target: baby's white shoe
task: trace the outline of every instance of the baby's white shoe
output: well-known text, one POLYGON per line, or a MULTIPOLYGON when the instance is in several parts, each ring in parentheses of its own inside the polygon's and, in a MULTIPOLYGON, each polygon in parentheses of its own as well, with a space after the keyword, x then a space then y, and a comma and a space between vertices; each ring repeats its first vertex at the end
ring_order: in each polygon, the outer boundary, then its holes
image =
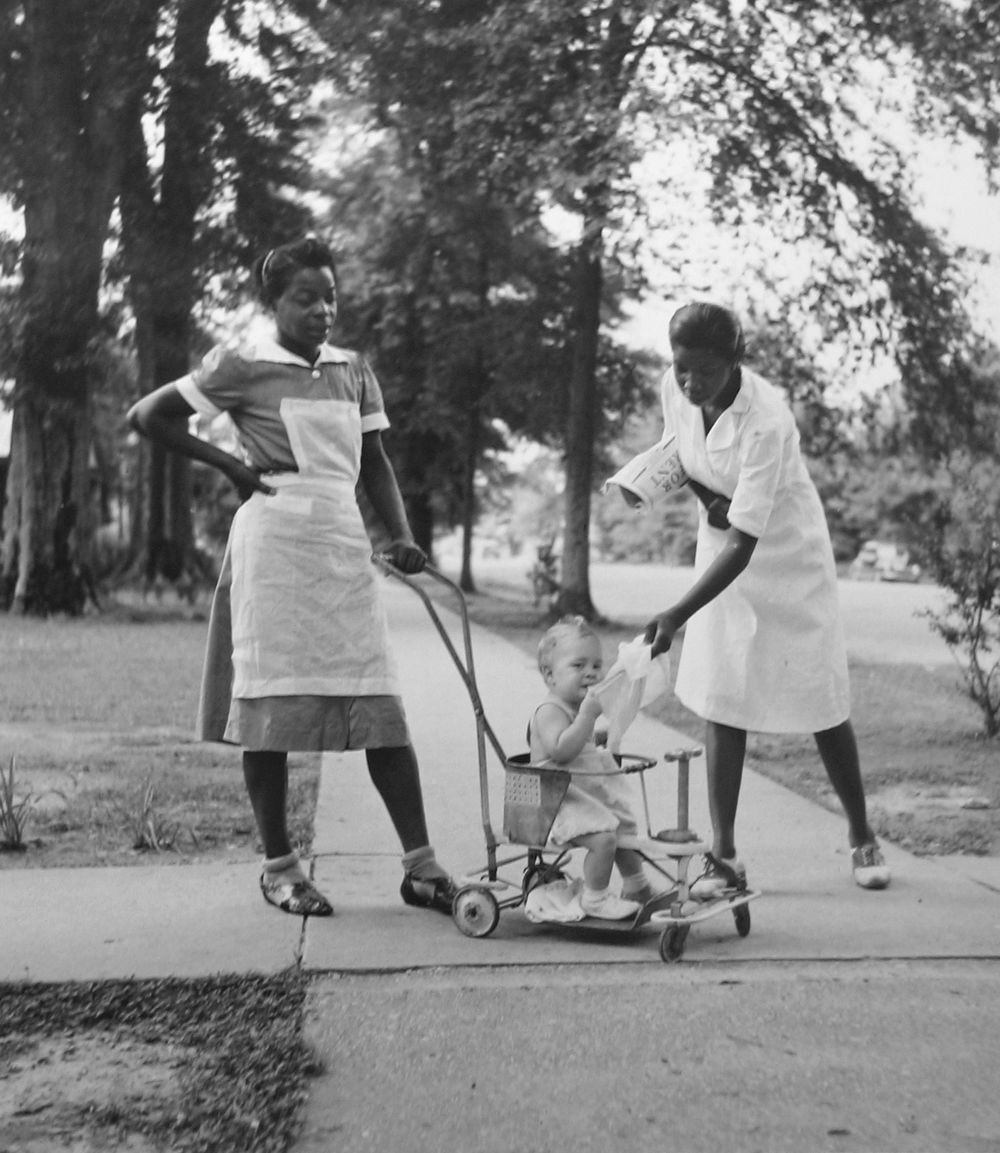
POLYGON ((608 889, 601 891, 584 889, 580 899, 580 905, 587 916, 601 919, 617 921, 632 918, 643 908, 638 902, 621 898, 608 889))

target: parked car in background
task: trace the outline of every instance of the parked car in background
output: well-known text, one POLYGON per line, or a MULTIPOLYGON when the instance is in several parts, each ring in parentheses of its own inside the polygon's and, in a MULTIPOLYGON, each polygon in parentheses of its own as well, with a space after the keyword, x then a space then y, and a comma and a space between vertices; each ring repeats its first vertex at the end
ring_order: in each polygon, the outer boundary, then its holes
POLYGON ((918 582, 922 576, 920 566, 911 562, 908 550, 897 543, 874 540, 869 540, 864 543, 849 569, 849 578, 857 580, 879 580, 893 582, 918 582))

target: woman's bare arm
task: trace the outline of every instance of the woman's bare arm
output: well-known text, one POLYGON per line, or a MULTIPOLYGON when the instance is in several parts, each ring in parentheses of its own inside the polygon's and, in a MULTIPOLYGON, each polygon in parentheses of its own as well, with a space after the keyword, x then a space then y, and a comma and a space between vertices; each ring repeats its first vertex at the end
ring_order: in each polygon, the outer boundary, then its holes
POLYGON ((654 657, 668 650, 677 631, 694 613, 714 599, 737 578, 749 563, 758 539, 730 526, 722 551, 682 597, 672 606, 649 622, 645 631, 645 641, 652 645, 652 653, 654 657))
POLYGON ((255 490, 271 494, 274 490, 262 482, 259 475, 242 461, 217 446, 188 432, 188 421, 194 411, 174 384, 166 384, 141 399, 129 409, 126 419, 131 427, 141 434, 175 452, 218 469, 232 481, 243 500, 255 490))

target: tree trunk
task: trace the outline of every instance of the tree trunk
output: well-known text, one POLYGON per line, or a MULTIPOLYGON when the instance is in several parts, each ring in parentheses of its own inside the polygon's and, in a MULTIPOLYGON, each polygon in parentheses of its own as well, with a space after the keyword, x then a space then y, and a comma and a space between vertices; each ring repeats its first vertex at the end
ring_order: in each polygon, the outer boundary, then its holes
POLYGON ((593 448, 596 425, 597 386, 596 377, 602 284, 603 214, 595 209, 585 213, 583 234, 579 250, 579 266, 573 335, 573 350, 565 442, 564 536, 559 590, 555 603, 556 611, 562 614, 579 614, 589 619, 595 616, 589 585, 590 521, 593 474, 593 448))
POLYGON ((24 7, 26 42, 23 152, 25 238, 21 292, 22 329, 15 376, 13 433, 1 565, 5 603, 14 611, 44 615, 55 612, 81 613, 88 593, 87 560, 94 527, 88 472, 91 435, 90 345, 96 334, 103 248, 115 195, 121 112, 141 87, 156 13, 155 2, 86 6, 66 0, 26 0, 24 7), (88 74, 88 63, 100 59, 100 75, 88 74))
MULTIPOLYGON (((140 393, 146 393, 189 372, 192 329, 191 315, 196 293, 195 239, 198 213, 210 192, 212 177, 208 130, 214 114, 208 92, 209 32, 221 8, 221 0, 184 0, 178 10, 164 116, 163 159, 159 182, 151 172, 142 120, 137 115, 127 127, 122 183, 123 238, 129 274, 130 298, 135 311, 140 393)), ((138 534, 139 564, 147 588, 163 579, 189 595, 202 575, 194 540, 191 461, 155 446, 149 455, 147 519, 138 534)))

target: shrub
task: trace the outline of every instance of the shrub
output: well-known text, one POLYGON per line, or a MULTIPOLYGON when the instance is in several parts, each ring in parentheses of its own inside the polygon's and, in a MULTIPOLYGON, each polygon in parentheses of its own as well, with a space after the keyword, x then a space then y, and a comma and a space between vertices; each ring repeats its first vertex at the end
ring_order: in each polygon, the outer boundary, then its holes
POLYGON ((28 792, 19 797, 16 791, 16 767, 15 758, 11 755, 6 772, 0 768, 0 849, 7 851, 23 851, 25 847, 24 838, 24 831, 34 803, 34 796, 28 792))
POLYGON ((944 609, 924 611, 933 629, 938 632, 958 659, 968 693, 982 712, 986 736, 995 737, 1000 731, 1000 466, 993 457, 976 456, 964 451, 952 455, 943 471, 938 497, 922 541, 921 555, 948 597, 944 609))

